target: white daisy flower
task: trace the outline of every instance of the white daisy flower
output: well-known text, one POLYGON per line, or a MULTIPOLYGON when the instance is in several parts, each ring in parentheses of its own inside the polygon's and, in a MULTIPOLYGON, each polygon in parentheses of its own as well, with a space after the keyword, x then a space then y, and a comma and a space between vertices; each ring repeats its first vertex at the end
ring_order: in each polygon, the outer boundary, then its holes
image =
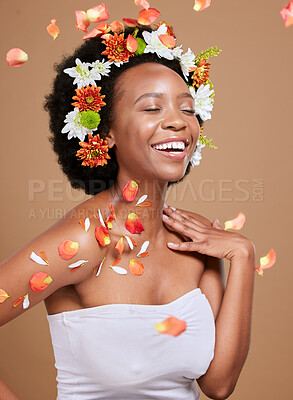
POLYGON ((182 45, 174 47, 174 49, 172 51, 173 55, 175 59, 180 59, 181 57, 183 52, 182 45))
POLYGON ((209 84, 205 85, 202 84, 198 89, 196 92, 193 86, 189 86, 190 91, 194 99, 195 103, 195 114, 200 116, 200 118, 204 121, 210 119, 211 119, 211 115, 210 111, 212 111, 213 107, 212 99, 210 96, 213 94, 214 90, 210 90, 210 86, 208 85, 209 84))
POLYGON ((93 79, 97 80, 101 80, 102 76, 109 76, 109 74, 111 70, 111 65, 112 63, 103 59, 102 61, 97 60, 90 65, 92 68, 92 70, 90 71, 93 75, 93 79))
POLYGON ((64 133, 68 133, 67 137, 69 140, 74 137, 79 137, 80 141, 84 141, 86 135, 97 129, 97 128, 92 129, 92 130, 88 129, 81 125, 80 120, 81 113, 80 113, 78 108, 76 107, 75 106, 74 111, 68 113, 64 121, 66 124, 62 130, 61 132, 64 133))
POLYGON ((205 147, 205 143, 201 143, 198 141, 194 152, 190 160, 191 163, 193 167, 199 165, 202 158, 201 151, 202 148, 205 147))
POLYGON ((183 74, 184 75, 186 80, 188 80, 189 70, 191 68, 196 67, 195 60, 195 56, 193 52, 192 52, 190 48, 188 48, 188 51, 182 55, 181 54, 180 60, 180 64, 183 74))
POLYGON ((77 84, 79 89, 84 86, 92 84, 93 85, 95 85, 94 74, 95 76, 95 71, 89 70, 91 63, 87 63, 81 62, 78 58, 75 60, 76 66, 77 67, 75 67, 64 69, 64 72, 70 76, 75 78, 73 84, 77 84))
POLYGON ((118 67, 119 67, 125 63, 129 62, 129 60, 125 61, 123 61, 113 62, 114 65, 118 67))
POLYGON ((146 31, 143 31, 142 34, 145 41, 147 45, 144 51, 144 53, 155 53, 159 56, 157 57, 162 57, 171 60, 175 59, 174 58, 172 51, 172 49, 170 49, 161 42, 158 36, 163 34, 167 34, 167 28, 165 24, 163 24, 155 31, 150 32, 146 31))

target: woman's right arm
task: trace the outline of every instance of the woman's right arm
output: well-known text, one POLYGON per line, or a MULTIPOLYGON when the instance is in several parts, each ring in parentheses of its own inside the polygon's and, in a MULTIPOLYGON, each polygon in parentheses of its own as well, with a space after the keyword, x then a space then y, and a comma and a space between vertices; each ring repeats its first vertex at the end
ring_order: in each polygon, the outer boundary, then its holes
POLYGON ((89 274, 93 272, 93 268, 98 264, 102 253, 99 245, 95 238, 94 232, 95 228, 93 223, 87 233, 80 225, 77 218, 68 213, 67 215, 42 234, 32 240, 0 264, 0 301, 0 326, 13 319, 40 302, 50 295, 59 288, 69 285, 76 285, 85 279, 89 274), (69 265, 82 260, 86 262, 78 269, 69 268, 69 265), (42 257, 48 260, 48 264, 40 264, 32 259, 32 253, 39 257, 37 260, 42 262, 42 257), (23 306, 27 303, 27 299, 22 301, 25 295, 28 295, 29 305, 25 310, 23 306), (65 247, 62 254, 62 245, 65 241, 69 241, 65 247), (6 292, 8 296, 3 302, 6 292), (67 245, 72 243, 72 247, 67 245))

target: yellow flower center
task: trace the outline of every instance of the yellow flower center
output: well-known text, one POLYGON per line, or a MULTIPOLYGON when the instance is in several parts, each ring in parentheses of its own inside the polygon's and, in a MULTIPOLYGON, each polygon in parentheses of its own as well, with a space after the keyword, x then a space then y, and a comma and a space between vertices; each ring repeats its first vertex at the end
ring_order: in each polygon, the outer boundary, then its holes
POLYGON ((92 104, 94 101, 94 97, 92 96, 87 96, 86 99, 86 103, 88 104, 92 104))
POLYGON ((116 47, 117 52, 123 52, 124 51, 124 47, 121 43, 118 47, 117 45, 117 49, 116 47))

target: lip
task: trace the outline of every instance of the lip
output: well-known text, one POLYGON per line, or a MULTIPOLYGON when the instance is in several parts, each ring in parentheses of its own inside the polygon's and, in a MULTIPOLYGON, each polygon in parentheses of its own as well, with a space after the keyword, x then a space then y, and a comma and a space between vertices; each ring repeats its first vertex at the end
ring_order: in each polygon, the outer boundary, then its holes
POLYGON ((179 142, 181 141, 185 143, 186 147, 189 145, 189 141, 188 138, 184 137, 185 136, 179 137, 175 136, 173 137, 169 137, 159 142, 158 142, 151 144, 152 147, 156 145, 172 142, 179 142))
MULTIPOLYGON (((181 153, 175 154, 170 154, 170 152, 167 152, 155 149, 154 147, 153 149, 154 151, 161 154, 161 155, 170 159, 179 160, 180 160, 184 159, 186 155, 186 151, 187 147, 185 147, 185 148, 181 153)), ((166 143, 165 141, 164 143, 166 143)))

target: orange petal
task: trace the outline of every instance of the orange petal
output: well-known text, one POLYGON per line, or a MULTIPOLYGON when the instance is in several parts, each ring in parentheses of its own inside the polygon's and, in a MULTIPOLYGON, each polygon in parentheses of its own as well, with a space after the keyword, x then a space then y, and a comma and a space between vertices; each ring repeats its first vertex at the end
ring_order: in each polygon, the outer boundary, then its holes
POLYGON ((280 13, 284 21, 285 25, 286 28, 292 25, 293 25, 293 1, 290 1, 287 7, 280 10, 280 13))
POLYGON ((16 67, 18 67, 25 63, 28 59, 28 54, 23 51, 22 49, 18 48, 13 48, 7 52, 6 56, 6 60, 9 66, 16 67))
POLYGON ((237 216, 237 217, 232 220, 225 221, 224 226, 224 230, 231 229, 233 229, 240 230, 243 226, 245 222, 245 218, 246 220, 244 213, 240 212, 239 212, 237 216))
POLYGON ((2 303, 9 297, 11 297, 2 289, 0 289, 0 303, 2 303))
POLYGON ((274 249, 272 247, 269 252, 266 256, 260 258, 260 267, 256 267, 256 269, 259 275, 263 276, 263 270, 271 267, 275 264, 276 260, 276 253, 274 249))
POLYGON ((43 272, 37 272, 39 273, 35 273, 31 278, 29 282, 31 289, 35 292, 40 292, 46 289, 51 282, 52 282, 52 278, 47 274, 43 272))
POLYGON ((78 250, 79 245, 78 242, 70 241, 72 240, 66 240, 59 244, 58 249, 58 250, 60 257, 66 260, 70 259, 75 256, 78 250))
POLYGON ((86 14, 90 21, 93 22, 97 23, 100 22, 107 20, 109 18, 109 14, 107 9, 105 5, 103 3, 99 5, 87 10, 86 14))
POLYGON ((127 47, 127 49, 132 53, 133 53, 137 50, 138 44, 137 40, 131 35, 129 34, 127 38, 127 43, 126 41, 127 47))
POLYGON ((173 316, 169 317, 163 321, 158 323, 155 323, 155 327, 158 332, 171 335, 173 336, 177 336, 183 332, 186 328, 186 321, 182 320, 179 319, 173 316))
POLYGON ((104 247, 110 244, 111 241, 110 238, 108 229, 102 226, 98 226, 95 230, 95 235, 96 239, 99 243, 101 245, 104 247))
POLYGON ((144 229, 142 224, 138 216, 134 213, 130 213, 127 218, 125 225, 125 227, 129 232, 134 233, 140 233, 145 230, 144 229))
POLYGON ((47 29, 48 33, 53 37, 54 41, 60 32, 59 29, 55 24, 57 20, 52 18, 51 23, 48 27, 47 25, 47 29))
POLYGON ((148 10, 145 9, 140 11, 138 15, 138 23, 144 25, 149 25, 153 23, 160 15, 160 13, 157 9, 153 8, 149 8, 148 10))
POLYGON ((23 302, 26 296, 25 294, 24 296, 23 296, 19 298, 14 302, 13 307, 16 307, 23 302))
POLYGON ((94 28, 88 34, 83 36, 83 40, 90 39, 88 38, 100 37, 100 36, 109 32, 111 28, 110 27, 107 23, 103 23, 103 22, 99 24, 94 28))
POLYGON ((112 203, 109 203, 109 208, 115 219, 116 221, 116 214, 114 209, 114 205, 113 207, 112 203))
POLYGON ((126 18, 122 18, 122 19, 127 26, 130 27, 136 27, 138 23, 139 22, 135 19, 126 18))
POLYGON ((117 243, 115 247, 119 253, 121 255, 124 249, 124 245, 123 238, 122 236, 117 243))
POLYGON ((113 21, 110 25, 111 28, 113 33, 117 33, 118 34, 122 32, 124 32, 124 26, 122 22, 118 21, 114 20, 116 21, 113 21))
POLYGON ((108 230, 112 228, 112 220, 115 220, 114 216, 111 214, 109 215, 108 216, 105 221, 106 226, 108 230))
POLYGON ((83 31, 87 33, 87 29, 90 24, 90 21, 88 17, 86 12, 79 10, 77 11, 75 11, 76 21, 76 28, 83 31))
POLYGON ((150 202, 143 202, 139 204, 138 205, 138 206, 143 207, 151 206, 153 204, 150 202))
POLYGON ((208 7, 210 6, 211 2, 211 0, 195 0, 195 3, 193 8, 195 11, 199 11, 203 10, 208 7))
POLYGON ((134 275, 138 275, 136 276, 142 275, 143 271, 144 273, 144 268, 143 264, 139 261, 134 259, 131 259, 129 262, 129 266, 130 272, 134 275))
POLYGON ((149 255, 151 253, 147 252, 144 252, 136 256, 139 257, 142 258, 140 257, 145 257, 149 255))
POLYGON ((47 264, 49 265, 49 263, 46 255, 44 251, 40 251, 41 256, 42 258, 46 263, 47 264))
POLYGON ((101 37, 101 39, 108 40, 112 38, 114 36, 108 33, 107 34, 103 34, 101 37))
POLYGON ((150 5, 148 2, 149 1, 143 0, 135 0, 135 4, 138 6, 140 6, 147 10, 149 9, 150 5))
POLYGON ((135 199, 138 189, 138 184, 133 180, 129 180, 126 184, 123 189, 123 198, 127 201, 131 202, 135 199))
POLYGON ((167 47, 171 49, 173 49, 174 48, 176 43, 176 39, 172 36, 168 34, 162 34, 158 36, 159 40, 167 47))
POLYGON ((118 257, 111 263, 110 267, 112 267, 116 265, 121 261, 121 257, 120 256, 118 257))

